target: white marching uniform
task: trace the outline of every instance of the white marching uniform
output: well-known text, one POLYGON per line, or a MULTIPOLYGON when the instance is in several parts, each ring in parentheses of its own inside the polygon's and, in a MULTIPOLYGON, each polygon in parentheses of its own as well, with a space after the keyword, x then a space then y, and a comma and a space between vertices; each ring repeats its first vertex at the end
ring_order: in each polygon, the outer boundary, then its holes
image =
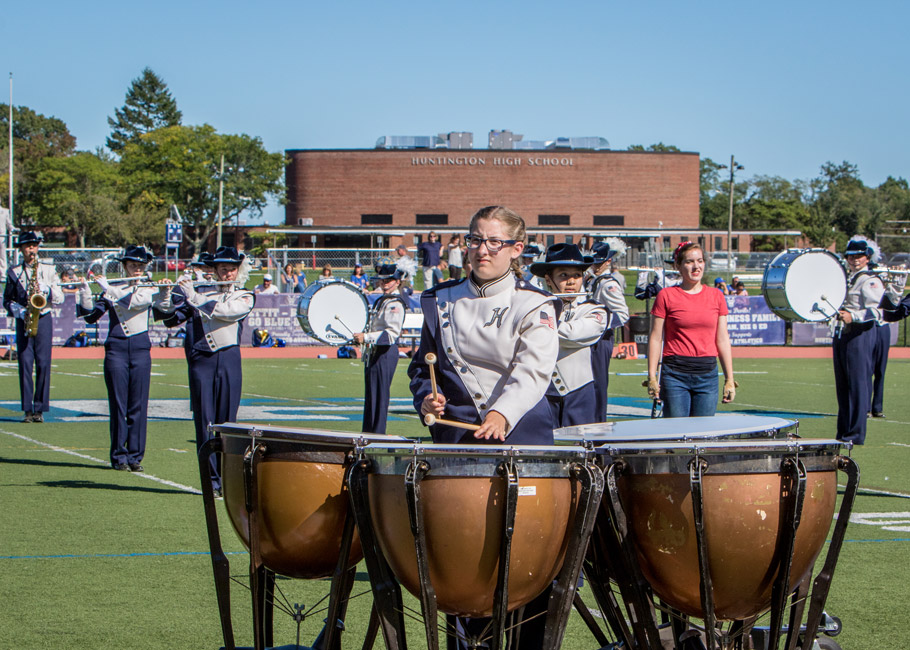
POLYGON ((600 340, 605 331, 608 320, 607 310, 601 305, 591 300, 580 301, 576 299, 563 305, 558 321, 559 353, 547 396, 552 408, 557 426, 570 426, 595 422, 594 377, 592 366, 592 346, 600 340))
POLYGON ((365 394, 362 424, 362 431, 381 434, 386 432, 388 409, 391 393, 391 384, 398 362, 399 355, 396 342, 399 337, 403 326, 406 309, 404 299, 397 293, 389 295, 384 295, 378 298, 371 309, 368 331, 364 332, 365 351, 363 355, 365 382, 365 394))
POLYGON ((851 314, 853 322, 840 327, 834 338, 833 351, 836 393, 838 403, 837 438, 859 444, 864 444, 866 432, 866 416, 871 404, 873 359, 876 334, 876 323, 884 317, 880 305, 885 291, 881 278, 865 269, 851 275, 848 280, 848 289, 845 301, 841 309, 851 314))
POLYGON ((584 285, 592 300, 604 306, 608 312, 609 318, 606 329, 610 330, 625 325, 631 316, 625 298, 622 286, 611 273, 605 273, 598 276, 588 276, 584 285))
MULTIPOLYGON (((473 277, 441 284, 423 293, 421 299, 424 321, 419 352, 415 356, 408 370, 415 406, 419 412, 424 397, 431 393, 428 369, 423 357, 429 352, 436 353, 439 390, 447 400, 445 418, 479 425, 492 409, 506 417, 508 442, 512 444, 552 444, 552 418, 545 396, 559 352, 556 317, 558 298, 533 288, 511 272, 483 285, 476 284, 473 277)), ((435 442, 477 442, 470 431, 437 424, 430 428, 435 442)))
POLYGON ((609 368, 614 346, 613 333, 614 328, 624 326, 628 321, 630 316, 623 289, 613 273, 606 273, 596 276, 588 275, 584 284, 592 299, 606 308, 608 320, 607 325, 600 340, 595 343, 591 350, 591 360, 594 377, 594 422, 605 421, 607 416, 609 376, 609 368))

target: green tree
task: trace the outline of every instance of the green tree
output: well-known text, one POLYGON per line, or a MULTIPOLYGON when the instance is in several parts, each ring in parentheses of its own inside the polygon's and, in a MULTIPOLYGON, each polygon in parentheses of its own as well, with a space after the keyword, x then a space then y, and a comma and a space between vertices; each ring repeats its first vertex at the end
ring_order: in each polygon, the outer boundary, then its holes
POLYGON ((728 216, 729 186, 723 182, 720 171, 724 166, 708 158, 701 158, 700 163, 700 182, 699 186, 700 194, 700 227, 704 229, 718 229, 726 227, 728 216))
POLYGON ((106 142, 108 148, 115 153, 120 153, 128 143, 137 141, 140 136, 160 128, 175 126, 181 123, 182 115, 165 82, 147 66, 138 78, 133 79, 126 95, 124 107, 115 110, 115 118, 108 117, 108 123, 112 131, 106 142))
POLYGON ((900 178, 896 179, 889 176, 883 183, 872 191, 872 204, 873 222, 875 226, 876 238, 883 251, 889 253, 910 251, 910 188, 906 179, 900 178))
POLYGON ((666 145, 660 141, 659 143, 653 144, 646 147, 642 145, 630 145, 627 149, 627 151, 642 152, 680 152, 681 150, 677 147, 673 145, 666 145))
MULTIPOLYGON (((28 208, 35 199, 32 189, 32 184, 41 162, 47 158, 59 158, 71 155, 75 149, 76 139, 70 134, 66 125, 62 120, 54 117, 47 117, 23 106, 13 106, 14 188, 14 213, 17 223, 31 224, 36 222, 24 221, 22 215, 26 215, 25 219, 31 218, 35 213, 28 208)), ((4 136, 0 145, 0 186, 7 188, 9 183, 9 166, 8 139, 4 136)), ((4 134, 9 132, 9 105, 0 104, 0 129, 4 134)))
POLYGON ((871 196, 859 177, 859 172, 856 166, 846 161, 836 164, 829 161, 821 166, 821 175, 815 179, 810 186, 810 210, 812 226, 807 233, 816 245, 828 247, 833 241, 839 248, 845 245, 847 239, 857 233, 874 236, 871 196))
POLYGON ((128 197, 131 205, 141 204, 157 209, 163 216, 172 204, 177 205, 195 250, 201 250, 204 243, 217 226, 220 166, 221 155, 225 158, 223 217, 226 224, 246 210, 253 218, 259 218, 270 197, 283 201, 284 193, 283 179, 285 160, 281 153, 268 153, 259 138, 243 135, 219 135, 211 125, 197 126, 176 126, 160 129, 146 134, 124 148, 121 158, 121 171, 126 183, 128 197))

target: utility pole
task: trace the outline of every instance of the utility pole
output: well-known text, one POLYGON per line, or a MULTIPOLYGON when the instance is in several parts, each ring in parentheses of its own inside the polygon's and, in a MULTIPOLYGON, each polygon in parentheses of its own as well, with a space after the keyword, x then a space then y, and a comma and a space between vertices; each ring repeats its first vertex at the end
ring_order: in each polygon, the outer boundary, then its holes
POLYGON ((728 255, 728 270, 732 272, 734 269, 732 254, 732 228, 734 192, 734 175, 736 170, 744 170, 743 166, 735 162, 734 156, 731 154, 730 169, 729 209, 727 241, 728 255))
POLYGON ((224 157, 222 153, 221 158, 219 180, 219 191, 218 214, 218 221, 216 245, 216 249, 222 246, 222 229, 223 215, 222 211, 223 205, 224 157))

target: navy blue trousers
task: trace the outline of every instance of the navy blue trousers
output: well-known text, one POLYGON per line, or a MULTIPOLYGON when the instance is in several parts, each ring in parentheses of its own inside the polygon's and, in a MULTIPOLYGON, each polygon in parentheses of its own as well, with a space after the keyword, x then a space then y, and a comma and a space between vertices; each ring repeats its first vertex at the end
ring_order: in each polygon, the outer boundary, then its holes
POLYGON ((151 370, 150 343, 147 333, 127 338, 108 338, 105 344, 104 375, 108 395, 110 418, 110 435, 111 439, 110 458, 112 465, 124 463, 140 463, 144 456, 146 444, 147 418, 151 370))
POLYGON ((50 313, 39 318, 37 337, 27 337, 23 319, 16 319, 16 333, 21 407, 24 412, 47 412, 49 407, 50 374, 51 368, 53 325, 53 319, 50 313))
POLYGON ((874 327, 876 338, 874 349, 873 372, 872 399, 871 410, 875 413, 883 413, 884 380, 888 359, 888 354, 890 349, 891 327, 887 325, 883 326, 878 326, 874 327))
POLYGON ((597 422, 595 411, 595 382, 592 382, 565 395, 557 395, 547 392, 547 399, 550 405, 556 427, 562 427, 573 426, 597 422))
POLYGON ((362 431, 385 435, 390 397, 391 385, 398 362, 399 352, 397 345, 388 346, 374 346, 369 363, 365 365, 364 371, 365 377, 365 397, 362 421, 362 431))
POLYGON ((873 357, 876 335, 874 322, 852 324, 845 326, 839 337, 834 338, 833 353, 836 394, 838 405, 837 428, 837 439, 853 442, 858 445, 865 444, 867 413, 871 404, 873 357))
MULTIPOLYGON (((194 349, 190 355, 189 366, 191 402, 195 409, 193 412, 196 435, 197 451, 209 438, 208 425, 236 421, 242 389, 242 369, 240 349, 237 345, 211 353, 205 353, 194 349)), ((213 488, 221 490, 220 464, 216 453, 209 457, 213 488)))
POLYGON ((614 347, 613 330, 607 330, 604 336, 591 347, 591 361, 594 380, 594 408, 595 418, 592 422, 606 422, 608 402, 609 367, 614 347))

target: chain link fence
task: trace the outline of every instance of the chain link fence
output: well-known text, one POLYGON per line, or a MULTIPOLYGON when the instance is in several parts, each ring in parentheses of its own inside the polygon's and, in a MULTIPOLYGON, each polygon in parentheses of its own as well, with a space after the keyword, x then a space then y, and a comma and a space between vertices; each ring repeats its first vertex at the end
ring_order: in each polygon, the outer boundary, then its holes
MULTIPOLYGON (((333 275, 347 279, 353 271, 355 264, 361 264, 366 275, 373 275, 373 270, 377 262, 394 263, 397 258, 393 249, 386 248, 376 249, 329 249, 307 248, 273 248, 267 250, 267 266, 272 273, 279 290, 289 292, 294 289, 284 287, 281 274, 289 263, 292 267, 293 272, 297 274, 304 272, 311 281, 318 277, 324 268, 328 267, 333 275)), ((414 249, 409 250, 413 255, 414 249)))

